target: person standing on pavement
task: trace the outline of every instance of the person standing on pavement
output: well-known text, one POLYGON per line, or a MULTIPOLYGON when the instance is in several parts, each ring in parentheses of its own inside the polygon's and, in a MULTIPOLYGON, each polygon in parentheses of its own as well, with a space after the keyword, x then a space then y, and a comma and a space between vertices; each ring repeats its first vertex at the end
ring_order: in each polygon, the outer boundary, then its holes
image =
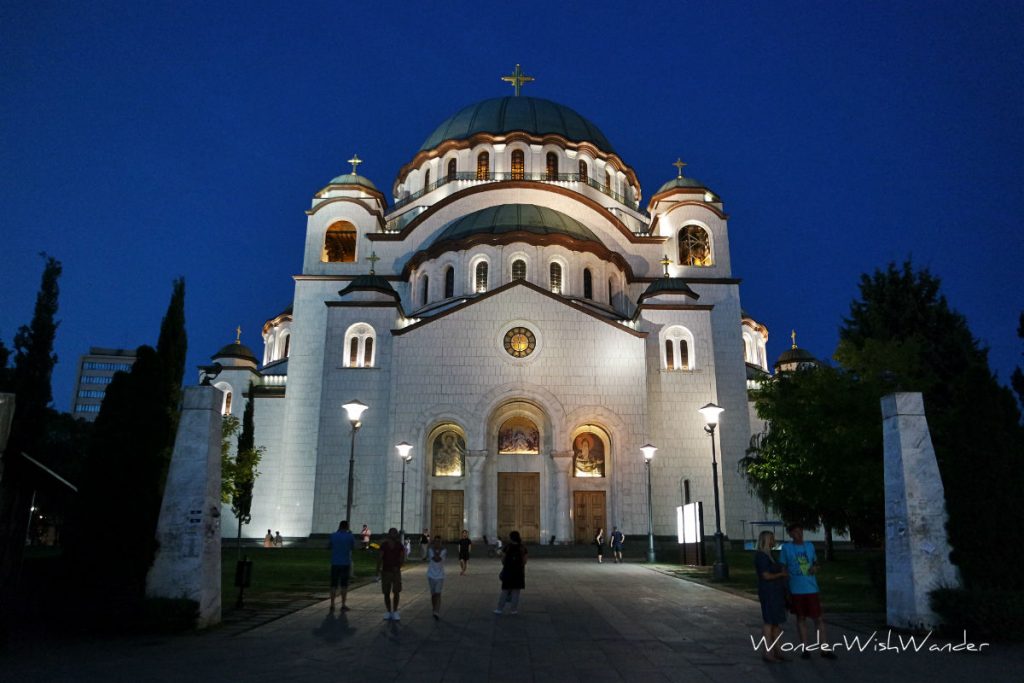
POLYGON ((468 534, 468 530, 463 530, 458 544, 459 548, 458 552, 458 556, 460 568, 460 575, 465 575, 468 568, 468 564, 470 557, 470 553, 472 544, 468 534))
POLYGON ((603 527, 599 528, 594 537, 593 542, 597 549, 597 559, 599 563, 603 563, 603 557, 605 538, 605 533, 603 527))
POLYGON ((610 538, 612 553, 613 551, 613 558, 615 563, 622 563, 622 553, 625 536, 616 526, 613 526, 613 531, 610 538))
POLYGON ((503 567, 499 577, 501 581, 501 591, 496 609, 494 613, 499 615, 503 614, 504 604, 510 604, 510 614, 518 614, 518 603, 520 595, 520 591, 525 589, 525 567, 527 563, 528 554, 518 531, 512 531, 509 535, 509 544, 504 547, 502 563, 503 567))
POLYGON ((754 560, 754 565, 758 581, 758 596, 761 607, 763 625, 762 630, 765 643, 765 651, 762 657, 766 662, 789 661, 782 655, 779 644, 771 650, 771 644, 781 640, 781 626, 785 621, 785 593, 788 576, 786 567, 775 561, 771 553, 775 544, 775 538, 773 532, 766 530, 759 534, 754 560))
POLYGON ((420 539, 420 547, 421 561, 426 561, 428 556, 428 550, 430 543, 430 536, 429 529, 424 529, 420 539))
POLYGON ((346 604, 347 592, 351 575, 352 557, 352 552, 355 546, 355 539, 349 528, 348 520, 342 520, 339 524, 338 530, 329 536, 329 547, 331 555, 330 604, 330 611, 334 612, 336 595, 340 590, 341 598, 341 612, 350 611, 346 604))
POLYGON ((792 601, 791 612, 796 615, 798 629, 803 647, 801 659, 810 659, 811 655, 808 649, 808 633, 807 618, 812 620, 816 630, 816 644, 820 645, 822 657, 828 659, 836 659, 836 654, 829 649, 816 576, 818 569, 814 547, 811 542, 804 542, 802 524, 794 523, 787 526, 787 530, 792 540, 783 544, 780 553, 780 563, 785 566, 789 576, 789 587, 792 601))
POLYGON ((447 556, 447 552, 443 545, 443 538, 436 534, 433 538, 429 553, 429 562, 426 575, 430 592, 434 619, 438 621, 441 604, 441 597, 445 576, 444 562, 447 556))
POLYGON ((400 621, 399 602, 402 588, 401 571, 405 558, 405 550, 399 539, 398 530, 393 527, 388 530, 387 536, 381 543, 377 563, 377 577, 381 584, 386 610, 384 620, 393 621, 400 621))
POLYGON ((371 532, 367 524, 363 523, 361 531, 362 550, 368 551, 370 542, 371 532))

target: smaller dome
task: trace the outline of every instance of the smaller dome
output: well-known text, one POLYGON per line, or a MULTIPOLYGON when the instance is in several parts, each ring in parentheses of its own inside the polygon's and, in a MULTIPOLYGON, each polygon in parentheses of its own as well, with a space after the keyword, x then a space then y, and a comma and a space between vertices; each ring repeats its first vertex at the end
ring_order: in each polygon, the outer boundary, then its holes
POLYGON ((698 180, 693 178, 685 177, 681 177, 674 178, 663 184, 655 194, 659 194, 677 188, 696 188, 707 189, 705 184, 698 180))
POLYGON ((381 276, 372 273, 360 275, 355 278, 343 289, 338 292, 341 297, 351 292, 358 291, 375 291, 392 296, 397 299, 399 298, 397 293, 387 279, 381 276))
POLYGON ((377 192, 379 192, 378 188, 366 177, 356 174, 349 173, 337 176, 330 181, 329 185, 357 185, 369 188, 377 192))
POLYGON ((661 277, 651 283, 638 300, 638 304, 647 298, 666 294, 673 295, 684 295, 693 298, 695 301, 700 296, 690 288, 684 279, 672 277, 661 277))
POLYGON ((781 354, 773 366, 778 371, 793 371, 805 368, 818 367, 822 364, 811 353, 794 345, 794 346, 781 354))
POLYGON ((210 358, 214 360, 221 358, 235 358, 250 361, 257 364, 257 358, 251 349, 245 345, 237 342, 233 342, 226 345, 210 358))
POLYGON ((479 210, 458 218, 447 225, 432 244, 438 244, 480 234, 498 235, 513 232, 525 232, 543 236, 561 234, 581 241, 600 242, 596 235, 587 227, 572 217, 547 207, 528 204, 503 204, 479 210))

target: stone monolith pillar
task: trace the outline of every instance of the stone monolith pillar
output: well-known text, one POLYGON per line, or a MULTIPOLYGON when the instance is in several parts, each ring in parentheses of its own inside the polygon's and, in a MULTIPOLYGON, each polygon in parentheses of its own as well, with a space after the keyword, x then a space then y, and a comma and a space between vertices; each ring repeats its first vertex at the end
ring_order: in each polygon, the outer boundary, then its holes
POLYGON ((198 627, 203 628, 218 623, 221 618, 221 536, 220 513, 221 465, 220 456, 223 393, 213 386, 194 386, 185 389, 177 436, 165 488, 157 530, 158 552, 147 579, 147 596, 194 599, 199 605, 198 627))
POLYGON ((950 548, 945 531, 946 515, 944 491, 938 468, 925 414, 922 393, 894 393, 881 398, 883 416, 886 548, 887 622, 893 628, 931 629, 939 624, 940 619, 929 607, 928 596, 930 591, 941 586, 959 586, 959 574, 949 559, 950 548))

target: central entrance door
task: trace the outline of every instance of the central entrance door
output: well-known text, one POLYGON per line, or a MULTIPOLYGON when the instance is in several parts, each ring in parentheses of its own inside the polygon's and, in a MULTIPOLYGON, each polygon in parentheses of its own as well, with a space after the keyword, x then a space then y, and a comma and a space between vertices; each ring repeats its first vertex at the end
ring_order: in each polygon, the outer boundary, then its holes
POLYGON ((498 473, 498 533, 503 541, 507 541, 508 535, 512 530, 518 530, 524 542, 538 544, 540 531, 540 499, 539 495, 540 481, 539 473, 498 473))
POLYGON ((606 526, 605 509, 605 491, 575 491, 574 498, 575 543, 580 544, 591 543, 599 528, 605 528, 605 542, 608 542, 609 531, 606 526))
POLYGON ((464 492, 460 490, 433 490, 431 496, 431 522, 430 531, 432 535, 441 535, 446 543, 450 543, 460 538, 464 515, 464 492))

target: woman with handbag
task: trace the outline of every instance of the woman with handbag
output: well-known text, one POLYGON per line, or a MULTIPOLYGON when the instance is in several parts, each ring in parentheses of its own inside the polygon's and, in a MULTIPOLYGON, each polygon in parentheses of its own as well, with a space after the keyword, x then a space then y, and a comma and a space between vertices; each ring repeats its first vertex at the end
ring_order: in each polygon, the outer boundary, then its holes
POLYGON ((505 604, 510 604, 510 614, 518 614, 518 604, 520 591, 525 589, 525 569, 528 554, 518 531, 512 531, 509 535, 509 544, 504 547, 502 563, 503 567, 499 576, 501 583, 501 591, 496 609, 493 612, 498 615, 503 614, 505 604))
POLYGON ((599 563, 603 563, 603 553, 605 538, 605 533, 603 527, 599 528, 594 537, 593 543, 597 549, 597 559, 599 563))

